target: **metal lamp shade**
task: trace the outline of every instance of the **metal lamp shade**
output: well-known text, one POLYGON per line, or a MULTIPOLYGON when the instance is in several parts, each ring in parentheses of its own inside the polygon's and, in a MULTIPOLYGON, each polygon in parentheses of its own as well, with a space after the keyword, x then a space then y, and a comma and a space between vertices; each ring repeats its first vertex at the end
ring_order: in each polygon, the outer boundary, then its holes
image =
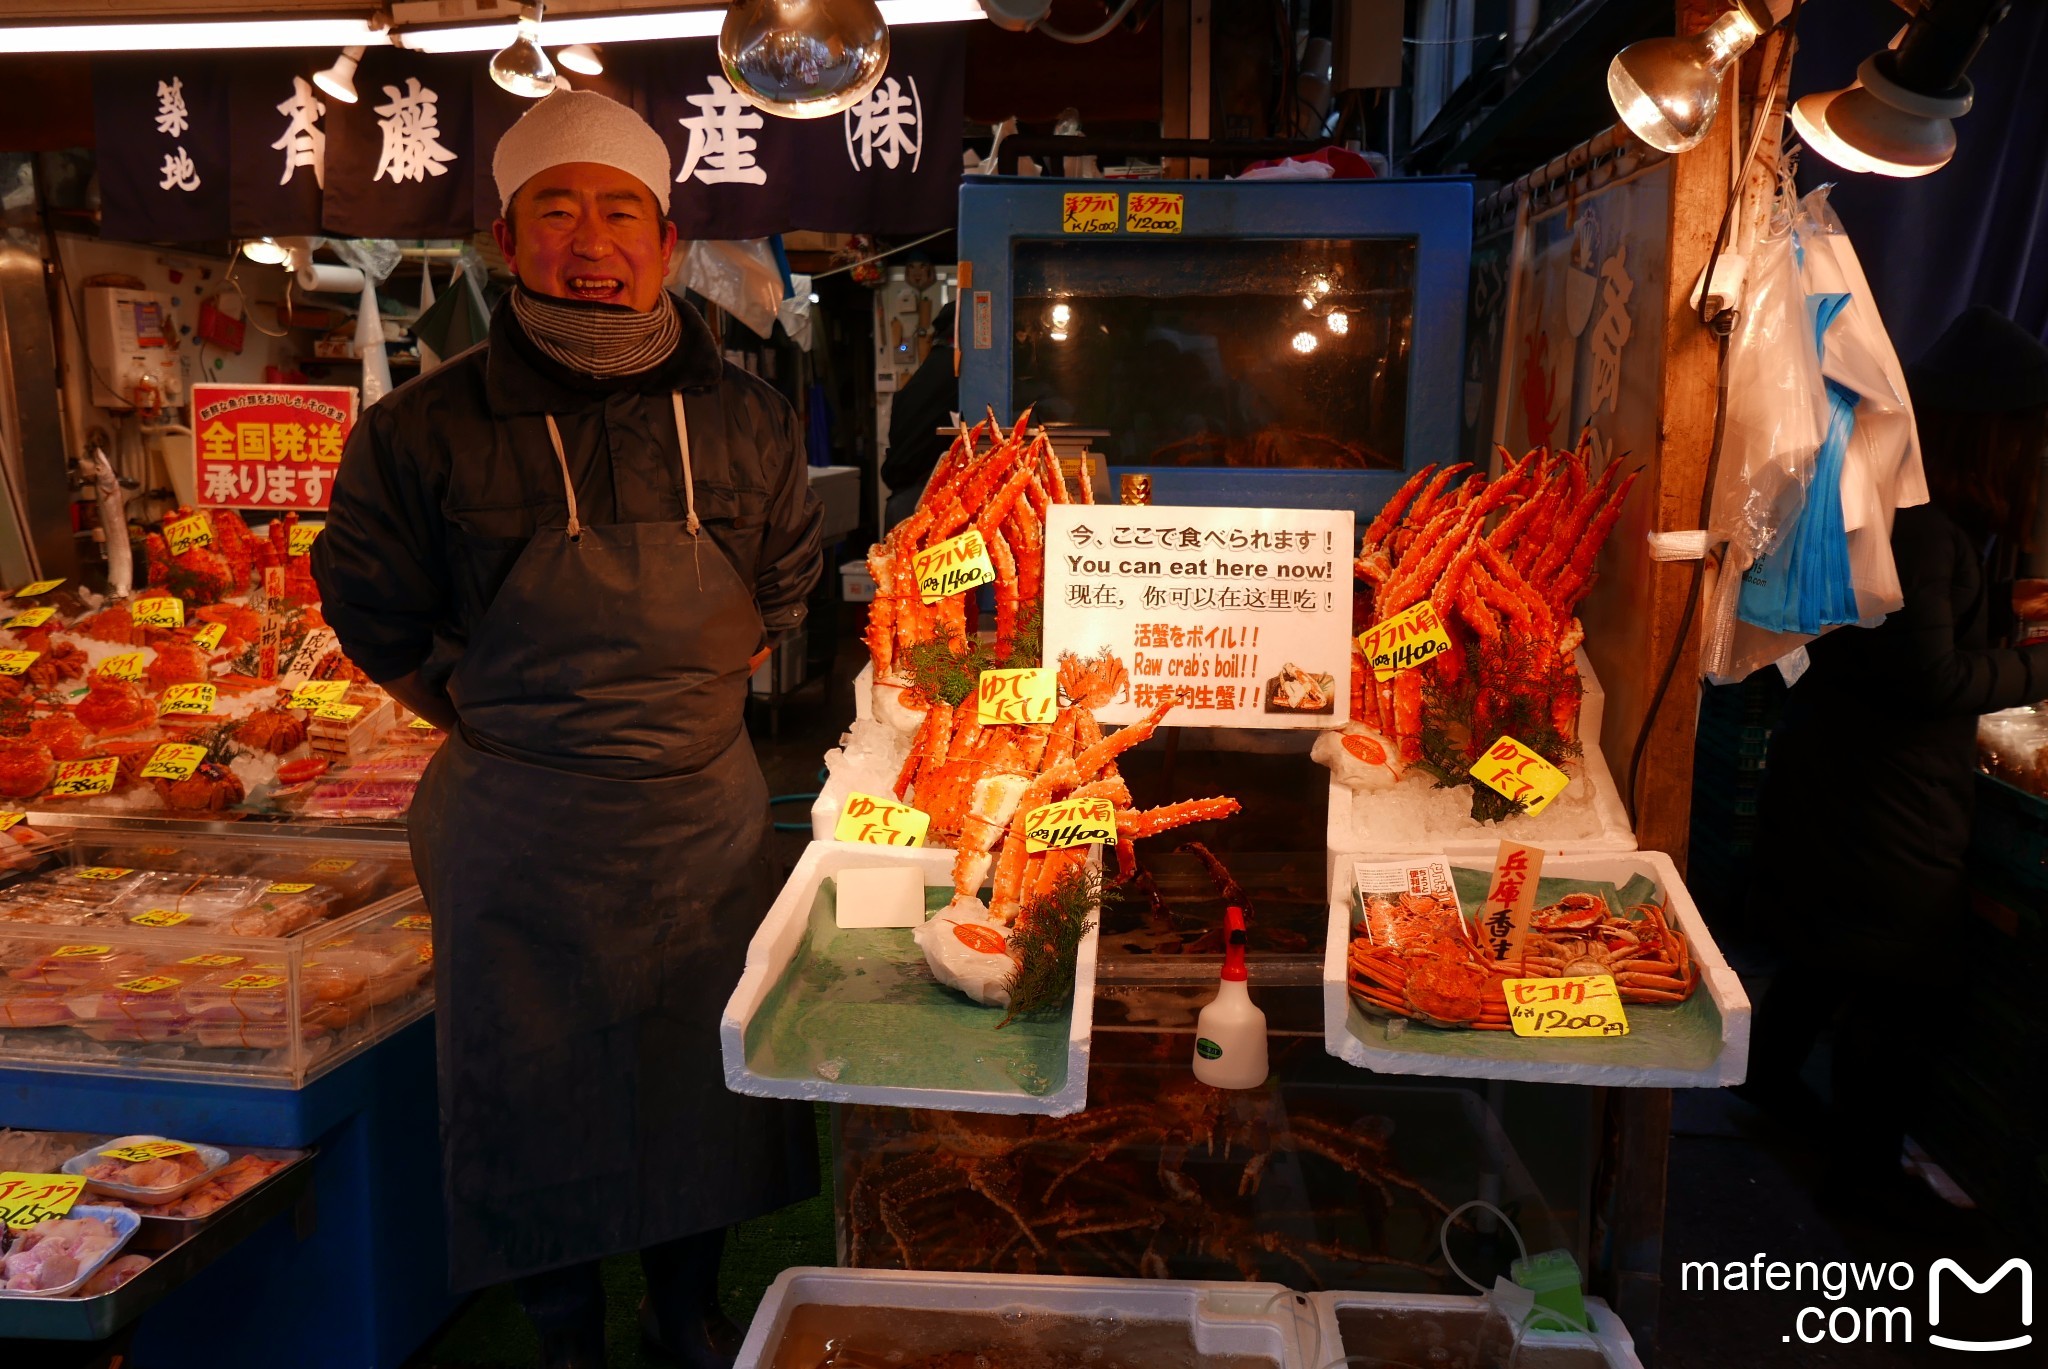
POLYGON ((760 109, 780 116, 806 119, 832 116, 860 103, 880 79, 887 64, 890 44, 888 28, 873 0, 745 0, 729 9, 717 42, 722 69, 735 88, 760 109))

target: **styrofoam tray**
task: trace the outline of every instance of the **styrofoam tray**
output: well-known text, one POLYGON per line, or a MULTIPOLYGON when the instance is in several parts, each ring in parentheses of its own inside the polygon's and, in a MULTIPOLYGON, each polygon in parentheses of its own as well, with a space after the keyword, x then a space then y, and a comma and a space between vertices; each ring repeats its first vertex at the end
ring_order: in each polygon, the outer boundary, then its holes
MULTIPOLYGON (((197 1174, 172 1186, 148 1188, 89 1178, 87 1182, 87 1190, 150 1206, 172 1204, 214 1176, 229 1160, 228 1152, 218 1147, 197 1143, 184 1143, 192 1145, 205 1167, 197 1174)), ((114 1138, 90 1147, 66 1160, 60 1170, 67 1175, 80 1176, 105 1150, 171 1139, 157 1134, 138 1134, 114 1138)))
MULTIPOLYGON (((1649 877, 1663 895, 1666 915, 1688 937, 1702 983, 1688 1004, 1668 1006, 1629 1005, 1631 1035, 1622 1038, 1546 1040, 1522 1038, 1505 1031, 1443 1030, 1412 1022, 1394 1026, 1361 1011, 1347 987, 1347 951, 1356 913, 1350 855, 1340 856, 1333 878, 1323 979, 1326 1050, 1353 1065, 1386 1073, 1630 1087, 1721 1087, 1744 1081, 1752 1010, 1744 988, 1725 960, 1669 857, 1658 851, 1557 854, 1546 858, 1542 875, 1624 883, 1638 875, 1649 877), (1704 1011, 1715 1014, 1714 1032, 1688 1025, 1683 1039, 1656 1029, 1660 1014, 1704 1011)), ((1471 868, 1481 863, 1452 856, 1453 865, 1471 868)))
MULTIPOLYGON (((1307 1295, 1316 1315, 1316 1338, 1311 1348, 1313 1369, 1331 1369, 1348 1364, 1397 1363, 1394 1346, 1386 1346, 1387 1358, 1373 1359, 1355 1349, 1347 1360, 1338 1315, 1343 1310, 1364 1310, 1399 1318, 1429 1319, 1432 1323, 1467 1322, 1477 1329, 1481 1319, 1496 1319, 1503 1315, 1477 1296, 1332 1291, 1307 1295)), ((1526 1332, 1507 1360, 1521 1369, 1547 1369, 1553 1365, 1584 1365, 1589 1355, 1599 1356, 1608 1369, 1642 1369, 1629 1331, 1602 1300, 1585 1298, 1591 1333, 1553 1332, 1526 1332)), ((1449 1331, 1433 1350, 1442 1355, 1459 1344, 1456 1330, 1449 1331)))
POLYGON ((784 1270, 769 1288, 756 1313, 736 1362, 736 1369, 762 1369, 771 1364, 797 1307, 810 1305, 901 1311, 913 1325, 916 1312, 1019 1314, 1046 1312, 1078 1319, 1177 1323, 1189 1328, 1198 1353, 1266 1358, 1285 1369, 1321 1369, 1307 1359, 1307 1348, 1316 1336, 1316 1312, 1307 1297, 1278 1284, 797 1267, 784 1270))
MULTIPOLYGON (((1085 1108, 1099 925, 1093 926, 1079 948, 1064 1060, 1064 1079, 1044 1092, 965 1087, 951 1088, 848 1082, 816 1072, 798 1076, 763 1072, 750 1061, 749 1033, 801 950, 824 879, 846 868, 904 863, 921 870, 927 888, 951 888, 952 851, 815 841, 806 850, 748 946, 745 970, 724 1011, 720 1034, 727 1084, 735 1092, 759 1096, 989 1113, 1067 1115, 1085 1108)), ((1000 1010, 975 1008, 974 1012, 998 1015, 1000 1010)), ((963 1041, 963 1052, 975 1049, 963 1041)))
POLYGON ((128 1209, 84 1204, 75 1204, 66 1215, 75 1218, 95 1218, 107 1221, 114 1229, 117 1239, 101 1256, 80 1270, 76 1277, 67 1283, 54 1288, 38 1290, 0 1290, 0 1298, 41 1298, 64 1297, 79 1288, 122 1250, 141 1225, 141 1217, 128 1209))

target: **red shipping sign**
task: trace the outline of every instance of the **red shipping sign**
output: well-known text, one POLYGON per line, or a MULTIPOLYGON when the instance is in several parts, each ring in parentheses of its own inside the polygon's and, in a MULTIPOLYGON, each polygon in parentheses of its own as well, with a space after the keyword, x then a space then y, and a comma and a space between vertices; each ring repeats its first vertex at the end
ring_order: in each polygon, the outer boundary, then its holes
POLYGON ((205 506, 270 509, 321 510, 327 508, 344 445, 357 417, 358 393, 354 387, 202 384, 192 385, 198 503, 205 506))

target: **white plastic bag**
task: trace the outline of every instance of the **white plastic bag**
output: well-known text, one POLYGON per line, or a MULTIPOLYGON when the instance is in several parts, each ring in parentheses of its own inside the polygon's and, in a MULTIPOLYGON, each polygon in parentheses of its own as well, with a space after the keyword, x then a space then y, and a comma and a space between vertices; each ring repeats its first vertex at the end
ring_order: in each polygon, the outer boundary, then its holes
POLYGON ((720 306, 765 340, 772 334, 784 296, 783 277, 766 239, 747 240, 692 240, 677 257, 676 282, 720 306))

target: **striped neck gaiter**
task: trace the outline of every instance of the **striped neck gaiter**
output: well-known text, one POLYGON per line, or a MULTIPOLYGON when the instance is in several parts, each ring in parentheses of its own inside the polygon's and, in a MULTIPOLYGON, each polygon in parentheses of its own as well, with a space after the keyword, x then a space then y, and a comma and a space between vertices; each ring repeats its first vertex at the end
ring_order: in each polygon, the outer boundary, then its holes
POLYGON ((602 379, 647 372, 668 358, 678 343, 681 330, 680 317, 672 296, 663 291, 655 308, 645 312, 555 298, 530 291, 523 285, 516 285, 510 297, 513 312, 529 338, 547 356, 574 371, 602 379))

